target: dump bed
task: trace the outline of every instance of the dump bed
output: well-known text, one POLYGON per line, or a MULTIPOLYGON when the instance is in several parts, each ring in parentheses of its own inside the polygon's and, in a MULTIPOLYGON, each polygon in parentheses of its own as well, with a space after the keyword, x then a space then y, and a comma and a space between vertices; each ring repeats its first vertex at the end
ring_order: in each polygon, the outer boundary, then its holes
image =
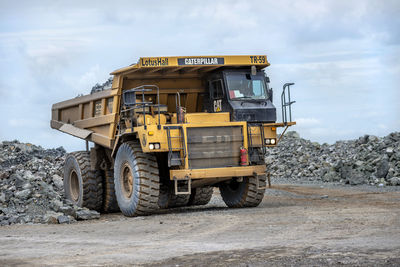
MULTIPOLYGON (((240 68, 254 66, 258 69, 266 68, 269 64, 265 55, 249 55, 247 56, 209 56, 187 57, 156 57, 140 58, 136 64, 117 70, 111 73, 114 77, 111 89, 75 98, 54 104, 52 110, 51 127, 72 135, 101 145, 108 148, 113 147, 119 119, 120 104, 122 91, 128 89, 147 84, 159 86, 159 103, 167 106, 168 112, 176 112, 176 93, 180 92, 181 104, 188 113, 202 112, 204 95, 208 89, 203 77, 216 70, 226 68, 240 68)), ((147 100, 157 104, 157 96, 156 91, 145 92, 147 100)))

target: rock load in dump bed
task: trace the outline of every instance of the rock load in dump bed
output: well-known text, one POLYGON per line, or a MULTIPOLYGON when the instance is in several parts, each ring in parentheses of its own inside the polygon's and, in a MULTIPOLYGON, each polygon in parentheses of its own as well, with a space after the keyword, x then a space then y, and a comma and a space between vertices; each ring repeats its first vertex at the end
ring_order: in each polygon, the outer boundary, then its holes
POLYGON ((289 179, 294 181, 307 179, 310 180, 321 180, 325 182, 338 182, 355 185, 361 184, 384 185, 400 185, 400 132, 394 132, 382 138, 371 135, 366 135, 356 140, 344 141, 339 141, 331 145, 313 142, 300 138, 299 134, 295 132, 288 132, 282 139, 279 146, 267 150, 266 163, 270 168, 272 177, 280 177, 289 179))
POLYGON ((17 141, 10 142, 6 141, 0 143, 0 225, 6 225, 18 223, 69 223, 76 220, 100 218, 98 212, 80 208, 69 203, 64 199, 63 189, 62 167, 65 157, 65 151, 62 147, 55 149, 44 149, 39 146, 21 143, 17 141))
POLYGON ((92 87, 91 92, 89 93, 93 94, 93 93, 109 89, 112 87, 112 77, 110 77, 107 81, 102 84, 98 84, 98 83, 92 87))

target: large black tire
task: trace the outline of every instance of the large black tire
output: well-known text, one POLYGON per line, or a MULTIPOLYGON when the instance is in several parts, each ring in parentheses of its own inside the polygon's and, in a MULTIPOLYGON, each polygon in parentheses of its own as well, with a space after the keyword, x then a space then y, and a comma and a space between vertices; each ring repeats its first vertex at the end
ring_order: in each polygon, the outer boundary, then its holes
POLYGON ((78 152, 74 152, 67 155, 64 166, 64 185, 65 197, 80 207, 85 207, 89 209, 100 211, 102 207, 102 176, 100 171, 94 171, 90 169, 90 153, 85 151, 80 151, 78 152))
POLYGON ((158 209, 159 187, 159 174, 157 162, 155 157, 153 154, 143 153, 140 144, 135 141, 131 141, 124 143, 119 147, 114 164, 114 176, 115 192, 119 208, 125 216, 131 216, 146 215, 150 214, 158 209))
POLYGON ((185 195, 175 195, 174 190, 173 184, 171 183, 168 185, 162 184, 160 187, 160 193, 158 203, 159 207, 163 209, 170 208, 180 207, 185 206, 188 204, 190 196, 189 194, 185 195))
POLYGON ((116 212, 120 211, 119 207, 118 206, 117 199, 115 194, 114 177, 114 171, 112 168, 111 170, 107 170, 104 172, 103 185, 103 211, 107 213, 116 212))
POLYGON ((201 187, 192 189, 190 197, 188 204, 188 206, 200 205, 204 205, 208 204, 212 197, 213 193, 213 187, 206 186, 208 187, 201 187))
MULTIPOLYGON (((258 206, 261 202, 264 196, 265 189, 257 189, 257 181, 255 177, 251 176, 249 177, 243 177, 243 181, 239 182, 232 180, 228 183, 223 183, 219 185, 219 189, 224 202, 229 207, 233 208, 250 207, 254 207, 258 206)), ((265 187, 266 181, 265 175, 260 177, 260 181, 259 187, 265 187)))

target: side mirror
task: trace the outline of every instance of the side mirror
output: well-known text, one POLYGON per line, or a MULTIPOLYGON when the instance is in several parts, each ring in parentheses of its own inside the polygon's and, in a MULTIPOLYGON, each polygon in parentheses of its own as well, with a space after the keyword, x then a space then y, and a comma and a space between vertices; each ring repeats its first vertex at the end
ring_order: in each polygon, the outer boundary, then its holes
POLYGON ((270 83, 270 78, 267 76, 265 76, 265 79, 266 83, 270 83))

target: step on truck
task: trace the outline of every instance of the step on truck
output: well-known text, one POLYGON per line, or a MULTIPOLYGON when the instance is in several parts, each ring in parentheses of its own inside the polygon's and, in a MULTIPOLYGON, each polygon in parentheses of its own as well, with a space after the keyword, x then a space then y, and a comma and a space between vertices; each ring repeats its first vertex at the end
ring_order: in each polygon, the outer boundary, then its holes
POLYGON ((264 160, 265 150, 278 144, 277 127, 284 127, 283 134, 288 127, 295 124, 291 117, 290 83, 284 85, 281 96, 282 112, 282 122, 278 123, 272 90, 269 85, 269 79, 264 70, 269 64, 265 55, 233 56, 148 57, 139 59, 138 63, 113 71, 112 88, 57 103, 52 106, 51 127, 86 141, 86 151, 69 153, 66 158, 64 168, 64 181, 65 197, 80 206, 105 212, 120 211, 127 216, 147 215, 159 209, 193 205, 205 205, 210 201, 214 187, 218 187, 225 205, 233 208, 258 206, 263 199, 268 173, 264 160))

